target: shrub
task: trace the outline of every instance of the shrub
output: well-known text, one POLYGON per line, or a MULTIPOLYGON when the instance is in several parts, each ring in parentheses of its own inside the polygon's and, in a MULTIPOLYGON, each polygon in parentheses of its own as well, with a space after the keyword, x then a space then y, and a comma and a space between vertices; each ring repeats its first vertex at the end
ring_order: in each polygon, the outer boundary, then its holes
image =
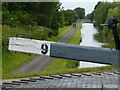
POLYGON ((35 18, 30 14, 29 14, 24 11, 15 11, 9 12, 8 10, 4 10, 2 11, 3 19, 3 24, 5 25, 9 25, 11 27, 24 26, 29 25, 33 25, 31 26, 36 25, 37 25, 37 22, 35 22, 35 18))

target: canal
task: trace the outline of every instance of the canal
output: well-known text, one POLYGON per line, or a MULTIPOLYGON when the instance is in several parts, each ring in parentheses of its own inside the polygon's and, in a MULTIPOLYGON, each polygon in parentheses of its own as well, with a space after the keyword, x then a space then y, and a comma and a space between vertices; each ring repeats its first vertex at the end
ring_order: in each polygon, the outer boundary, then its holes
MULTIPOLYGON (((94 35, 97 33, 97 29, 93 26, 93 23, 83 23, 82 25, 81 32, 82 42, 79 44, 82 46, 87 46, 94 47, 98 47, 102 48, 102 45, 104 45, 104 43, 101 43, 97 41, 94 39, 94 35)), ((83 68, 90 67, 94 67, 107 66, 106 64, 102 64, 96 63, 86 62, 80 61, 78 69, 79 68, 83 68)))

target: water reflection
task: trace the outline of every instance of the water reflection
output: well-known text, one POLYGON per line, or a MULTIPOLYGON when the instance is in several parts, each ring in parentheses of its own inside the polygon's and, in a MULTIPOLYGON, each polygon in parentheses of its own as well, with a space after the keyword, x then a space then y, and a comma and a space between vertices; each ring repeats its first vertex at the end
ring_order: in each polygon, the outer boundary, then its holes
MULTIPOLYGON (((97 32, 96 28, 94 27, 92 23, 84 23, 83 22, 81 31, 82 43, 81 41, 80 45, 85 46, 97 47, 101 47, 101 46, 105 44, 103 43, 101 43, 95 40, 94 37, 94 36, 97 32)), ((80 64, 78 68, 92 67, 106 66, 106 64, 103 64, 93 63, 80 61, 80 64)))
POLYGON ((96 28, 94 27, 92 23, 83 23, 81 31, 82 41, 80 45, 87 46, 97 47, 101 47, 103 45, 105 44, 99 42, 94 39, 94 36, 97 32, 96 28))

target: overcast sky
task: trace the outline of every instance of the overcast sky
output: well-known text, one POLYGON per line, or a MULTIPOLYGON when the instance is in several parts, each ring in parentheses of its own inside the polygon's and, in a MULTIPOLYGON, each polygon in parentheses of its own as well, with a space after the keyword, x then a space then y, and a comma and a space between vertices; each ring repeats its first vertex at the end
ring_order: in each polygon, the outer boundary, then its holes
POLYGON ((108 1, 112 2, 114 0, 60 0, 60 3, 61 1, 63 8, 64 6, 64 10, 70 9, 74 10, 76 7, 80 7, 85 8, 86 14, 91 13, 94 9, 95 5, 100 1, 108 1))

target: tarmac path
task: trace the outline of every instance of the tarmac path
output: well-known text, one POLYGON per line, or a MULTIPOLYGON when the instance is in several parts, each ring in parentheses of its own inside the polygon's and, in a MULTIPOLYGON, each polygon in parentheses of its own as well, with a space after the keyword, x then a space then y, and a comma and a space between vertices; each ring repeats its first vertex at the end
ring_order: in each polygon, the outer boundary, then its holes
MULTIPOLYGON (((34 59, 27 63, 21 66, 21 67, 11 73, 26 73, 39 72, 43 70, 47 65, 48 67, 48 64, 54 59, 51 57, 46 56, 40 55, 42 56, 36 56, 34 59)), ((68 41, 70 37, 74 34, 76 30, 75 26, 73 26, 71 30, 65 35, 58 40, 58 42, 64 43, 68 41)))

